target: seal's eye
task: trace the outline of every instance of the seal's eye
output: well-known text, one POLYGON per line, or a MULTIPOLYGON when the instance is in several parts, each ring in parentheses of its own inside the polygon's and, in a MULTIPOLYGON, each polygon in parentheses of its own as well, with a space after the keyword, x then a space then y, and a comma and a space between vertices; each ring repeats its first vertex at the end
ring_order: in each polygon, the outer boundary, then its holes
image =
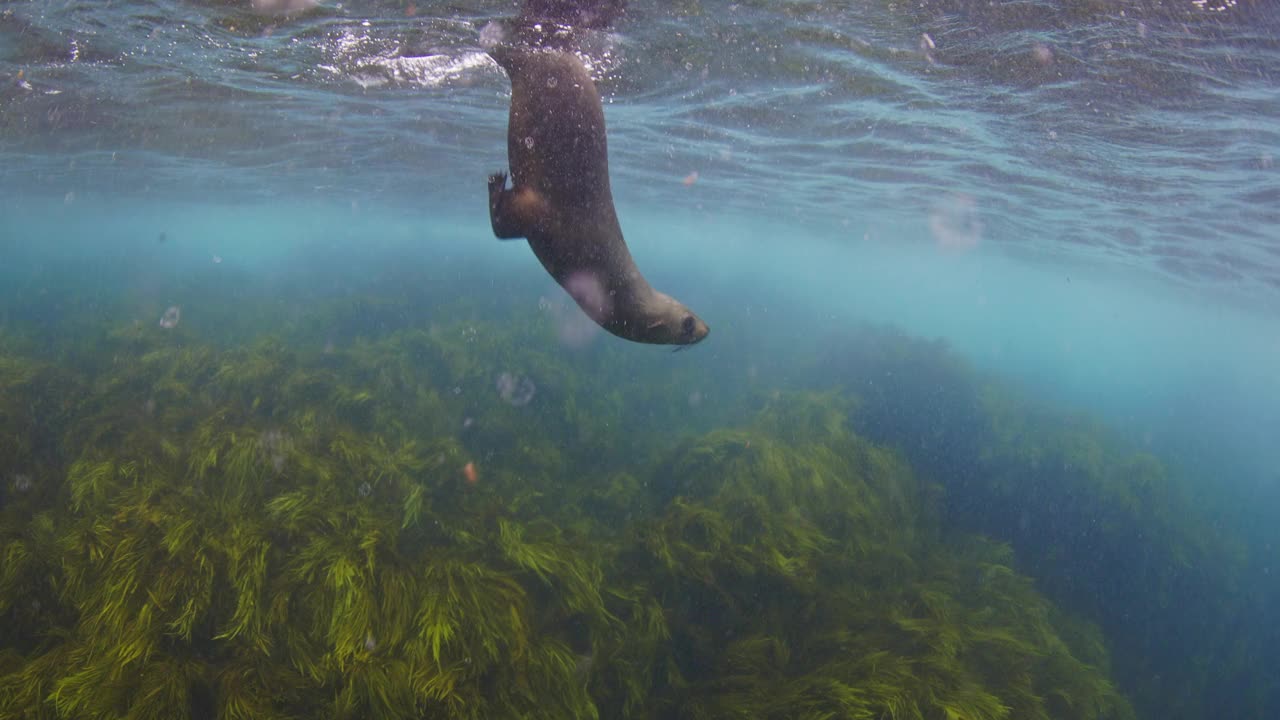
POLYGON ((695 332, 696 326, 696 322, 694 317, 690 315, 684 318, 682 324, 682 334, 691 336, 695 332))

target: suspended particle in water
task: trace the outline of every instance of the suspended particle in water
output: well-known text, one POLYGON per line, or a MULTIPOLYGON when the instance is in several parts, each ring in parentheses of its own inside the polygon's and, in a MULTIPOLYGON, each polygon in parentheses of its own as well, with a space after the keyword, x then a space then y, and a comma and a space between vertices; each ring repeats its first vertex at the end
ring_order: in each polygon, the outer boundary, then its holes
POLYGON ((1046 45, 1038 43, 1033 48, 1033 56, 1037 62, 1043 65, 1048 65, 1052 63, 1054 58, 1052 50, 1046 45))
POLYGON ((517 375, 507 372, 503 372, 496 378, 496 387, 502 399, 509 404, 516 407, 526 406, 533 398, 536 393, 536 387, 532 380, 525 376, 517 375))
POLYGON ((377 647, 377 643, 371 631, 372 630, 366 632, 366 636, 364 644, 366 651, 371 652, 375 651, 377 647))
POLYGON ((163 314, 159 322, 160 327, 166 329, 173 329, 179 324, 181 313, 179 306, 170 306, 163 314))
POLYGON ((220 256, 216 254, 212 256, 212 262, 215 264, 221 264, 223 260, 224 259, 220 256))
POLYGON ((14 475, 12 484, 15 491, 20 493, 24 493, 30 490, 34 486, 34 482, 29 475, 19 473, 19 474, 14 475))
POLYGON ((372 492, 372 488, 370 484, 366 481, 360 485, 358 489, 358 493, 362 498, 366 498, 370 496, 372 492))
POLYGON ((558 79, 554 75, 547 77, 546 84, 549 89, 553 89, 557 87, 558 83, 558 79))
POLYGON ((698 181, 699 177, 699 173, 696 171, 692 171, 687 175, 683 178, 682 183, 684 186, 689 187, 693 185, 698 181))
POLYGON ((167 241, 168 237, 166 232, 163 231, 158 234, 157 239, 157 243, 162 244, 167 241))
POLYGON ((533 149, 535 142, 533 136, 526 136, 524 139, 524 144, 527 149, 533 149))

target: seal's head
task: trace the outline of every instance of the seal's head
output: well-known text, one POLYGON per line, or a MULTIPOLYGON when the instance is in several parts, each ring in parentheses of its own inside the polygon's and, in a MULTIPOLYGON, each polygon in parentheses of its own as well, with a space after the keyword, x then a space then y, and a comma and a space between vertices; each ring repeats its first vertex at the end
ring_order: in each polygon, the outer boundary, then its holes
POLYGON ((637 340, 644 343, 679 345, 685 346, 698 343, 708 335, 709 327, 686 306, 664 293, 653 291, 652 296, 645 305, 645 313, 647 321, 637 340))

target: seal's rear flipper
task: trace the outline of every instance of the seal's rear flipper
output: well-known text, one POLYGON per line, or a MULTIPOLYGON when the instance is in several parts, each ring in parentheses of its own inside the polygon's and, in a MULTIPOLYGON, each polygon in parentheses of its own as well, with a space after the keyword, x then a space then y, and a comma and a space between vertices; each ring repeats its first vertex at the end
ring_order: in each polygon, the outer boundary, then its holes
POLYGON ((490 175, 488 179, 489 205, 492 229, 498 239, 513 239, 524 238, 544 227, 547 210, 545 202, 540 194, 529 188, 506 188, 507 174, 501 171, 490 175))

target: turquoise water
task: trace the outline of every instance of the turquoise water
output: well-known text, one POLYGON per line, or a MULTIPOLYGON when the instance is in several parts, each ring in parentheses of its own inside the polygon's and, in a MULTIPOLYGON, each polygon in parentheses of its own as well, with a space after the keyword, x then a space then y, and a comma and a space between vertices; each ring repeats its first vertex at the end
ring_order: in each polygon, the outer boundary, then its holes
POLYGON ((1280 715, 1280 688, 1274 680, 1280 588, 1273 562, 1280 508, 1280 49, 1280 10, 1262 0, 1092 3, 634 3, 614 32, 589 35, 586 54, 605 96, 614 191, 629 246, 650 282, 692 306, 712 327, 710 339, 685 354, 627 345, 586 325, 522 243, 493 240, 486 211, 485 174, 504 166, 508 80, 478 47, 481 27, 513 11, 507 3, 341 2, 287 18, 252 13, 247 2, 0 2, 0 334, 14 354, 64 361, 112 329, 155 326, 168 307, 179 306, 186 341, 234 347, 267 332, 313 350, 412 328, 451 326, 461 306, 498 324, 548 318, 529 343, 579 372, 602 372, 599 359, 629 354, 633 379, 679 388, 692 430, 744 422, 745 393, 842 386, 871 399, 857 432, 898 449, 916 470, 945 487, 955 524, 1008 542, 1043 592, 1100 625, 1113 643, 1120 684, 1149 717, 1179 717, 1171 707, 1218 708, 1237 718, 1280 715), (1066 500, 1019 497, 981 512, 992 497, 966 494, 988 436, 970 426, 969 373, 999 383, 1060 417, 1088 417, 1124 448, 1157 456, 1188 495, 1186 527, 1210 528, 1241 564, 1228 583, 1213 575, 1213 555, 1170 571, 1178 580, 1140 598, 1125 558, 1164 550, 1140 527, 1125 547, 1069 547, 1109 518, 1062 514, 1069 526, 1038 533, 1066 500), (325 325, 315 308, 354 297, 374 308, 325 325), (864 349, 902 340, 915 350, 888 364, 864 349), (1095 559, 1074 583, 1053 556, 1095 559), (942 362, 912 344, 937 341, 942 362))

